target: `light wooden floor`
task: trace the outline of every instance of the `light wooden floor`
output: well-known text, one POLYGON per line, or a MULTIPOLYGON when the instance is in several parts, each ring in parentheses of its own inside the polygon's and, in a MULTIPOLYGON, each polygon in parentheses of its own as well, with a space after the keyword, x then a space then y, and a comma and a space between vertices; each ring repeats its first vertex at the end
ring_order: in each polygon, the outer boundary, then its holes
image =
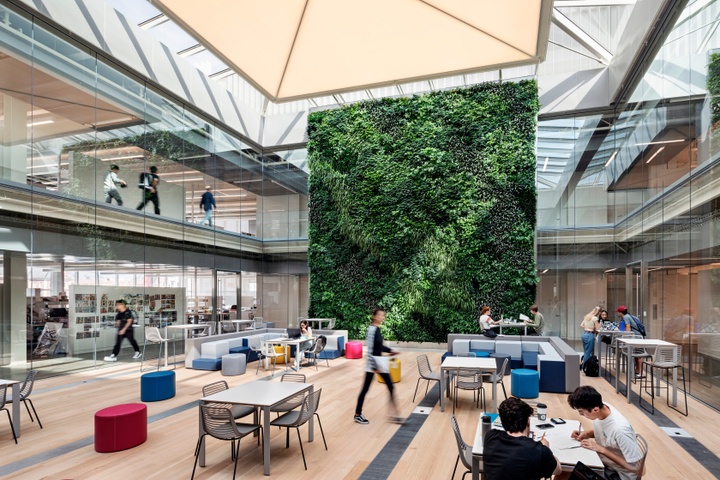
MULTIPOLYGON (((45 427, 43 431, 31 422, 23 408, 22 420, 23 434, 17 446, 13 443, 4 414, 0 418, 0 467, 38 455, 59 453, 51 459, 39 461, 7 477, 22 479, 150 479, 189 478, 193 464, 193 454, 197 436, 197 410, 191 408, 150 424, 147 443, 130 450, 107 454, 96 453, 91 445, 66 451, 62 448, 93 435, 93 412, 114 404, 139 401, 139 365, 119 365, 113 368, 80 373, 38 381, 32 397, 45 427)), ((284 432, 274 428, 271 433, 272 477, 282 479, 356 479, 400 427, 387 421, 388 394, 384 385, 374 382, 367 397, 364 412, 371 423, 365 426, 353 423, 353 412, 363 376, 363 361, 340 358, 330 362, 330 369, 322 364, 318 372, 310 368, 302 369, 310 381, 323 390, 319 411, 330 451, 324 450, 317 425, 315 443, 305 443, 308 471, 304 472, 296 437, 291 436, 291 449, 284 449, 284 432)), ((582 381, 599 388, 607 402, 619 408, 650 444, 646 479, 715 478, 652 422, 642 411, 628 404, 601 378, 585 378, 582 374, 582 381)), ((394 479, 418 478, 449 479, 457 452, 449 422, 451 411, 441 413, 437 405, 412 442, 390 477, 394 479)), ((244 376, 224 377, 218 372, 207 372, 177 368, 177 397, 166 401, 147 404, 149 416, 198 400, 203 385, 225 378, 231 386, 257 379, 253 366, 244 376)), ((657 408, 715 454, 720 453, 720 436, 715 434, 720 414, 691 400, 689 418, 666 408, 662 400, 657 408)), ((195 477, 202 479, 225 479, 232 477, 229 443, 208 439, 207 465, 195 477)), ((402 352, 401 356, 403 381, 396 385, 397 398, 403 415, 409 415, 415 406, 411 401, 417 377, 416 352, 402 352)), ((262 478, 260 450, 251 439, 242 441, 237 478, 262 478)), ((466 442, 472 442, 478 419, 471 392, 462 392, 457 417, 466 442)), ((566 405, 566 395, 541 394, 540 400, 548 404, 550 415, 575 420, 580 418, 566 405)), ((433 368, 439 367, 441 352, 429 352, 433 368)), ((505 386, 510 392, 509 377, 505 386)), ((591 426, 585 419, 584 427, 591 426)))

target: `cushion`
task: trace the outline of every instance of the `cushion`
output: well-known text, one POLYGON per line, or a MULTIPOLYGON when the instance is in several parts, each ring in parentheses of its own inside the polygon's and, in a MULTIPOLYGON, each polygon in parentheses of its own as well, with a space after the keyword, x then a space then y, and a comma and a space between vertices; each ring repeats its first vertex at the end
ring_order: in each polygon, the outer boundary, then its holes
POLYGON ((216 371, 221 369, 222 358, 198 358, 192 360, 192 368, 194 369, 203 370, 216 371))
POLYGON ((547 343, 540 343, 539 346, 540 353, 544 355, 550 355, 557 354, 556 350, 555 349, 551 344, 547 343))
POLYGON ((231 350, 234 348, 243 346, 243 338, 239 337, 235 338, 224 340, 227 341, 231 350))
POLYGON ((565 374, 565 370, 566 366, 564 361, 558 355, 556 360, 549 356, 541 355, 538 358, 538 371, 540 378, 539 387, 542 392, 566 393, 565 374))
POLYGON ((538 362, 538 352, 523 352, 522 355, 523 368, 527 368, 537 370, 538 362))
POLYGON ((470 347, 471 351, 482 351, 495 352, 495 341, 491 340, 471 340, 470 347))
POLYGON ((466 354, 470 352, 470 340, 466 339, 457 339, 453 341, 453 354, 457 356, 459 355, 466 354))
POLYGON ((506 353, 511 355, 511 360, 521 360, 522 356, 522 349, 521 342, 516 342, 504 341, 496 340, 495 351, 498 353, 506 353))
POLYGON ((220 358, 224 355, 228 354, 230 346, 228 341, 217 341, 213 342, 209 342, 201 344, 201 358, 220 358))
POLYGON ((523 341, 521 345, 522 347, 522 351, 525 352, 538 352, 539 350, 540 344, 537 342, 525 342, 523 341))

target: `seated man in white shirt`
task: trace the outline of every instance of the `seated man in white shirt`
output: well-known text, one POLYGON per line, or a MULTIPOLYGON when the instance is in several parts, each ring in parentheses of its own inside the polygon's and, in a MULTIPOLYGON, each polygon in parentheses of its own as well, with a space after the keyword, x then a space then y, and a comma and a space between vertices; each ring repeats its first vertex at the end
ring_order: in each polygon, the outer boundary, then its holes
POLYGON ((572 437, 580 441, 582 447, 596 451, 605 466, 605 477, 610 480, 636 480, 642 456, 634 430, 628 421, 615 407, 603 402, 601 394, 591 386, 581 386, 568 396, 568 404, 582 416, 593 421, 593 430, 573 431, 572 437))

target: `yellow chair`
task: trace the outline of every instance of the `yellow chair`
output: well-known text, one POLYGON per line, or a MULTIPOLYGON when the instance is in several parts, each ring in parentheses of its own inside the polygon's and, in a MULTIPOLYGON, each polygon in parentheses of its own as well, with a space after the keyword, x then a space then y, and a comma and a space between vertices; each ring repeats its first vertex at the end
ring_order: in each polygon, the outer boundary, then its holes
MULTIPOLYGON (((392 383, 399 383, 401 380, 401 362, 398 358, 393 358, 389 360, 389 372, 391 379, 392 383)), ((380 383, 384 383, 384 381, 380 375, 378 375, 377 378, 380 383)))

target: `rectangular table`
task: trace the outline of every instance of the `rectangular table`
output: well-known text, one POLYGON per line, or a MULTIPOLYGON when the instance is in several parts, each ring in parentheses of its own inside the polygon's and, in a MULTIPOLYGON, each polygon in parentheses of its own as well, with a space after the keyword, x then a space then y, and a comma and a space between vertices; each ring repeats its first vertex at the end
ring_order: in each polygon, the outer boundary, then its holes
MULTIPOLYGON (((618 346, 616 350, 616 373, 615 380, 616 392, 619 392, 619 378, 621 355, 625 354, 627 358, 626 377, 626 392, 627 402, 630 403, 631 399, 630 391, 631 377, 634 373, 634 353, 635 348, 654 348, 658 346, 676 346, 675 344, 665 341, 656 339, 617 338, 618 346), (623 345, 628 348, 622 348, 623 345)), ((673 394, 672 405, 677 407, 677 369, 673 369, 673 394)), ((656 382, 656 395, 660 395, 660 372, 658 371, 658 377, 656 382)))
POLYGON ((502 333, 503 328, 523 328, 524 331, 524 335, 527 335, 527 325, 523 322, 519 322, 505 323, 501 322, 496 326, 499 326, 499 330, 501 335, 502 333))
POLYGON ((312 328, 322 330, 322 322, 327 322, 327 329, 331 329, 336 319, 334 318, 309 318, 304 320, 308 322, 308 325, 312 328))
MULTIPOLYGON (((583 448, 569 448, 579 446, 580 442, 570 438, 572 431, 578 429, 580 422, 566 420, 566 424, 560 425, 555 425, 555 428, 544 430, 537 429, 536 426, 541 423, 550 423, 549 419, 541 422, 534 415, 531 419, 531 431, 535 433, 535 438, 540 438, 544 432, 550 448, 561 464, 563 471, 572 471, 579 460, 589 467, 601 474, 604 472, 604 466, 596 451, 583 448)), ((479 464, 482 459, 483 451, 482 425, 480 421, 482 414, 478 416, 478 424, 472 449, 472 480, 479 480, 479 464)))
MULTIPOLYGON (((296 339, 282 338, 276 338, 265 341, 269 344, 276 344, 285 346, 296 345, 296 352, 295 356, 294 365, 292 368, 297 372, 300 368, 300 362, 303 357, 302 353, 300 349, 300 345, 306 342, 312 342, 315 338, 296 339)), ((287 356, 286 361, 287 363, 287 356)))
MULTIPOLYGON (((441 366, 440 403, 441 411, 444 411, 444 399, 447 393, 449 397, 449 386, 446 379, 447 374, 459 370, 475 370, 481 373, 487 373, 492 374, 496 372, 497 366, 495 358, 481 357, 446 357, 441 366)), ((492 382, 492 390, 493 412, 497 412, 497 377, 493 375, 492 382)))
POLYGON ((12 380, 4 380, 0 379, 0 385, 7 385, 8 387, 12 387, 11 391, 12 399, 12 420, 16 436, 18 439, 21 435, 20 406, 20 382, 12 380))
MULTIPOLYGON (((270 475, 270 429, 271 415, 270 408, 275 405, 284 402, 305 391, 313 393, 313 385, 305 383, 260 381, 254 381, 237 386, 216 394, 201 398, 199 402, 213 402, 237 405, 244 405, 262 408, 262 422, 264 443, 263 448, 264 475, 270 475)), ((200 445, 199 458, 200 467, 205 467, 205 440, 200 445)), ((308 422, 308 441, 312 442, 314 438, 314 425, 312 416, 308 422)), ((199 435, 203 434, 201 413, 199 410, 199 435)))
POLYGON ((255 322, 252 320, 231 320, 231 322, 235 324, 236 328, 236 332, 240 332, 240 326, 243 325, 251 325, 255 322))

